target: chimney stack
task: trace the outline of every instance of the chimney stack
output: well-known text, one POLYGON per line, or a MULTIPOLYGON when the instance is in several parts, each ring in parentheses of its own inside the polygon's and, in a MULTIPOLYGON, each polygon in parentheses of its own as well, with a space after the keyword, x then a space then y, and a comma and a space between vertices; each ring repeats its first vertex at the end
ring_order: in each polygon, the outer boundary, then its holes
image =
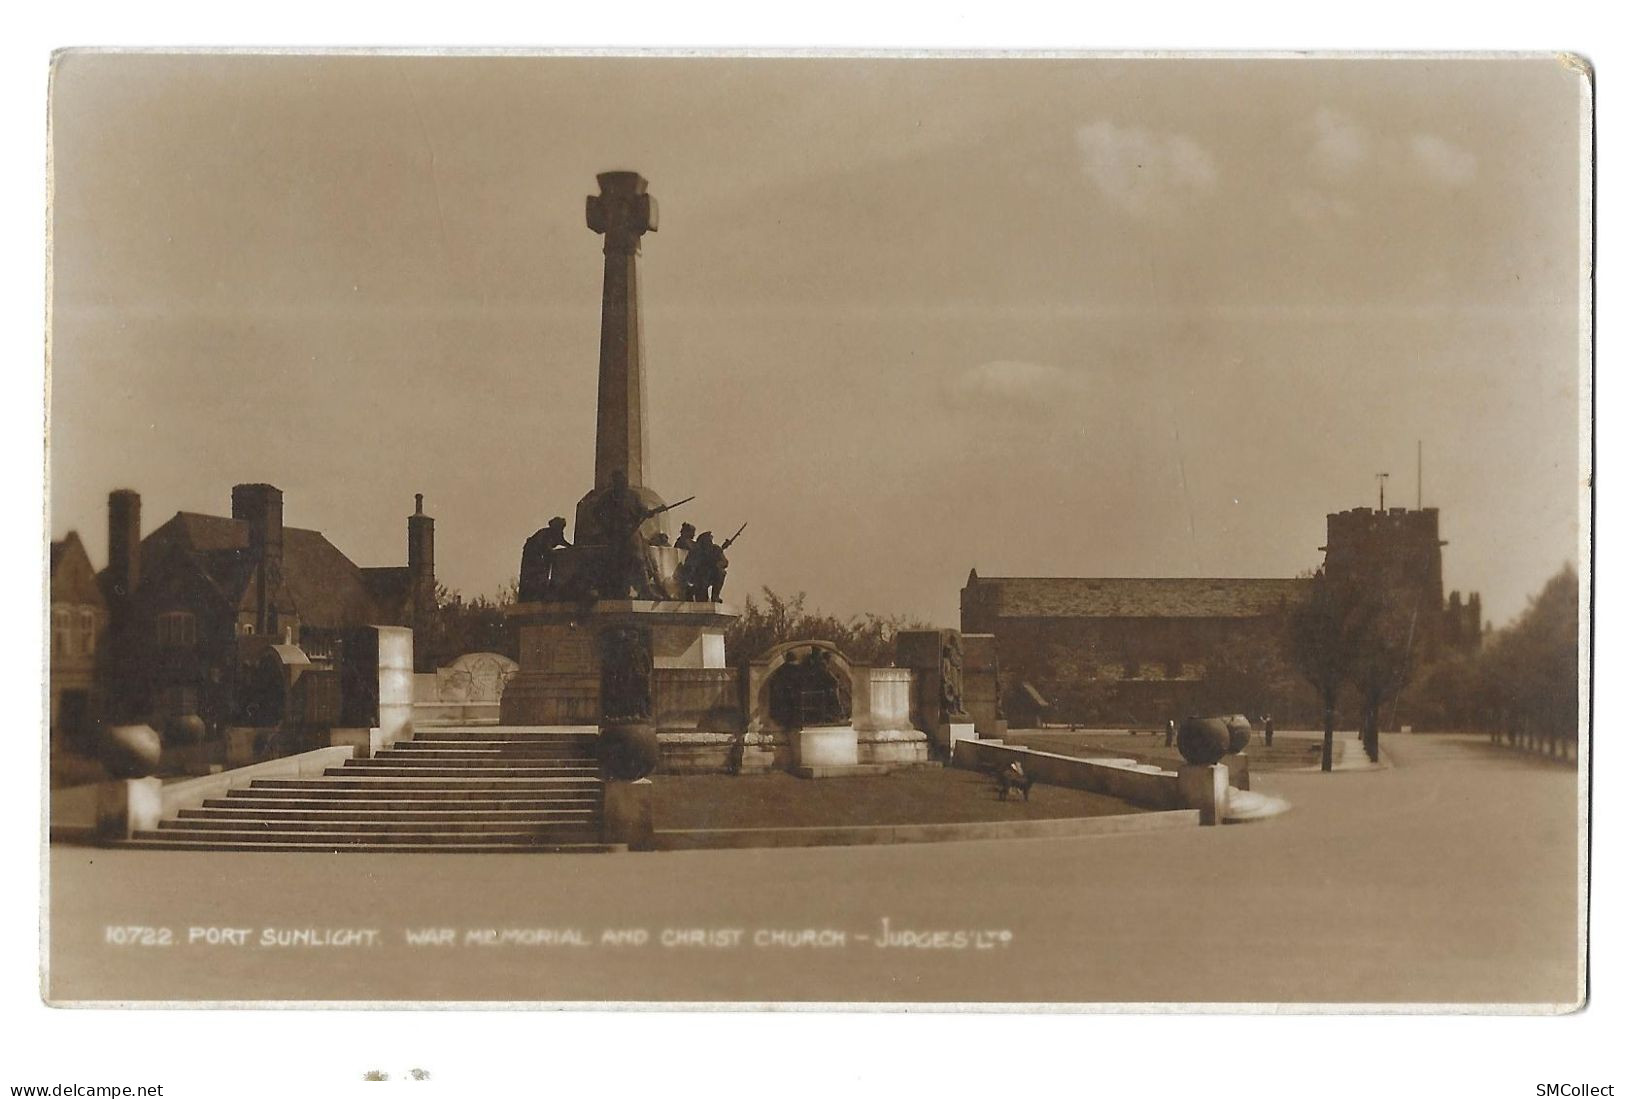
POLYGON ((408 518, 408 567, 411 589, 411 608, 414 628, 422 628, 435 605, 434 534, 434 519, 423 513, 423 494, 415 494, 415 512, 408 518))
POLYGON ((113 595, 118 600, 128 599, 140 582, 141 502, 139 494, 133 490, 119 489, 110 493, 108 500, 108 540, 109 556, 108 573, 113 595))
POLYGON ((232 518, 247 522, 249 529, 249 547, 258 557, 278 562, 282 559, 283 537, 283 500, 281 491, 270 484, 239 484, 232 488, 232 518))
POLYGON ((274 599, 280 587, 283 555, 283 501, 281 491, 270 484, 239 484, 232 488, 232 518, 247 523, 249 551, 259 566, 256 587, 256 634, 262 636, 274 635, 274 599))

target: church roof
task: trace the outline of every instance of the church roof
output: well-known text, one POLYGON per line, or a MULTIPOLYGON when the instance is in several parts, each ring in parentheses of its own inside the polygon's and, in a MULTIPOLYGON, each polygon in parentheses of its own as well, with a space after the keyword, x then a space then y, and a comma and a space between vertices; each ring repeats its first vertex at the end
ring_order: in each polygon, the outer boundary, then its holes
POLYGON ((1146 578, 984 577, 973 575, 965 589, 966 602, 1006 618, 1244 618, 1273 615, 1300 598, 1308 581, 1302 579, 1206 578, 1146 578))

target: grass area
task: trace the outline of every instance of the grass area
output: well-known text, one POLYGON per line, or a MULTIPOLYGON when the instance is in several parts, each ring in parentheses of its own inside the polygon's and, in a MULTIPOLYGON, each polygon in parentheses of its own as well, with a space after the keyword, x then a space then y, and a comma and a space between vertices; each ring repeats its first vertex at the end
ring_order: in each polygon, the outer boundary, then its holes
MULTIPOLYGON (((1164 747, 1162 734, 1097 731, 1013 730, 1006 736, 1006 742, 1056 754, 1078 757, 1105 756, 1128 758, 1174 770, 1183 762, 1176 746, 1164 747)), ((1265 747, 1261 731, 1255 731, 1245 751, 1252 771, 1266 771, 1301 768, 1318 765, 1321 740, 1277 735, 1272 746, 1265 747)))
POLYGON ((984 773, 952 768, 920 768, 870 776, 800 779, 783 772, 754 775, 686 775, 654 777, 655 825, 660 829, 873 825, 1069 818, 1126 814, 1146 811, 1118 799, 1064 787, 1034 785, 1028 802, 1015 792, 1007 802, 999 800, 996 783, 984 773))

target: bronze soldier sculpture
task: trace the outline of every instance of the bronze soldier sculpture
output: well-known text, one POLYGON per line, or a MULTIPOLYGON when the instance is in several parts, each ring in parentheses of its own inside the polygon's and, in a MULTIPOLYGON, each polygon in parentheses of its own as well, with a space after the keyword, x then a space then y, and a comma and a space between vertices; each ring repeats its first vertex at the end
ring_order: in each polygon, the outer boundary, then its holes
POLYGON ((719 546, 714 541, 714 533, 707 531, 698 536, 680 571, 685 597, 691 601, 720 602, 729 562, 724 552, 733 544, 748 525, 748 522, 719 546))
POLYGON ((593 505, 592 512, 604 543, 599 552, 596 573, 598 597, 606 599, 648 598, 657 598, 661 585, 639 531, 645 521, 692 499, 688 499, 647 509, 631 489, 625 471, 617 470, 612 475, 611 485, 593 505))
POLYGON ((958 634, 949 634, 943 648, 940 668, 942 713, 947 720, 963 719, 966 715, 963 700, 963 657, 958 634))
POLYGON ((555 567, 557 550, 570 546, 564 535, 566 520, 562 517, 554 516, 546 527, 535 532, 524 544, 519 581, 518 601, 523 602, 542 600, 552 594, 555 586, 555 567))
POLYGON ((850 695, 830 664, 828 652, 814 647, 803 665, 801 687, 803 725, 839 725, 849 722, 851 713, 850 695))

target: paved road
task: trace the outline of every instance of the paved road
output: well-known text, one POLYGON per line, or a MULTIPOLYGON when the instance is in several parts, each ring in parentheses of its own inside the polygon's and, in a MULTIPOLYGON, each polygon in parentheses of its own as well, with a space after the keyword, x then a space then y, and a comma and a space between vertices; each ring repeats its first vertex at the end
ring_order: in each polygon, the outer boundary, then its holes
POLYGON ((56 848, 52 854, 51 997, 61 1000, 215 999, 678 1000, 1185 1002, 1426 1002, 1571 1003, 1580 995, 1576 771, 1462 738, 1391 736, 1384 741, 1395 767, 1366 773, 1259 775, 1258 787, 1295 803, 1288 815, 1258 824, 1118 837, 858 848, 598 856, 238 854, 56 848), (212 946, 186 943, 191 926, 243 927, 252 944, 268 929, 377 929, 376 945, 212 946), (468 945, 468 929, 575 931, 588 945, 468 945), (921 947, 877 946, 883 918, 893 930, 993 933, 921 947), (108 944, 109 924, 171 928, 174 946, 108 944), (756 932, 844 932, 846 946, 755 944, 756 932), (458 946, 407 945, 404 931, 428 926, 455 929, 458 946), (604 945, 607 928, 647 930, 647 945, 604 945), (714 933, 707 944, 660 945, 670 928, 714 933))

